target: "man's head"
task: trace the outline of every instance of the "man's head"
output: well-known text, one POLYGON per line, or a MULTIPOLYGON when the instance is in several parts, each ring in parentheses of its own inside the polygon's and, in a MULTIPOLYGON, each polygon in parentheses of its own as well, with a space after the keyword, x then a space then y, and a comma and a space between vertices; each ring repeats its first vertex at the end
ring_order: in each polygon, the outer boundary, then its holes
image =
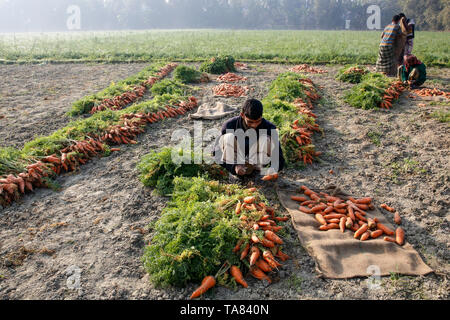
POLYGON ((395 15, 394 17, 393 15, 392 22, 398 24, 401 18, 399 15, 395 15))
POLYGON ((263 111, 263 107, 262 103, 258 100, 254 99, 249 99, 245 101, 245 102, 240 115, 244 120, 247 127, 252 128, 256 128, 261 124, 263 111))
POLYGON ((401 13, 397 15, 401 18, 399 19, 404 18, 406 19, 406 15, 403 13, 401 13))

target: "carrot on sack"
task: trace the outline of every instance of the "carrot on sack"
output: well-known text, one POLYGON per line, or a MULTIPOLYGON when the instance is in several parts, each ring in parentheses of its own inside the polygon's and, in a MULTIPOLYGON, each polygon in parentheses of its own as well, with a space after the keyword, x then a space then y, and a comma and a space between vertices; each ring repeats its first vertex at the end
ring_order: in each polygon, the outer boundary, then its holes
POLYGON ((305 197, 301 196, 291 196, 291 199, 295 201, 302 202, 309 200, 305 197))
POLYGON ((312 212, 316 213, 320 211, 322 211, 328 207, 326 204, 322 204, 315 206, 312 208, 311 209, 312 212))
POLYGON ((327 221, 325 219, 321 214, 317 213, 316 215, 315 213, 315 219, 322 225, 327 225, 327 221))
POLYGON ((369 229, 373 229, 376 228, 376 222, 373 220, 375 219, 369 218, 367 219, 367 223, 369 227, 369 229))
POLYGON ((283 217, 274 217, 275 220, 282 222, 288 221, 289 219, 289 217, 285 216, 283 217))
POLYGON ((242 273, 240 269, 236 266, 232 265, 230 269, 230 273, 237 283, 241 284, 244 288, 247 288, 248 286, 247 282, 245 281, 242 273))
POLYGON ((347 229, 351 229, 353 225, 353 220, 349 217, 347 217, 345 222, 345 226, 347 229))
POLYGON ((396 243, 396 239, 389 237, 386 236, 382 239, 385 241, 392 242, 396 243))
POLYGON ((367 231, 365 232, 361 235, 361 236, 360 240, 363 241, 368 240, 370 237, 370 233, 371 232, 367 231))
POLYGON ((216 285, 216 281, 214 277, 212 276, 206 276, 202 281, 201 285, 193 292, 190 298, 191 300, 200 296, 210 289, 216 285))
POLYGON ((337 213, 335 214, 329 214, 324 216, 325 219, 336 219, 334 218, 340 219, 341 217, 345 217, 345 214, 341 214, 337 213))
POLYGON ((356 239, 358 238, 364 233, 368 230, 368 226, 369 225, 365 224, 363 225, 355 232, 354 237, 356 239))
POLYGON ((318 228, 320 229, 318 230, 325 231, 332 229, 339 229, 339 225, 335 223, 330 223, 326 225, 322 225, 318 228))
POLYGON ((403 229, 404 228, 398 227, 395 232, 396 239, 395 237, 395 239, 397 244, 401 246, 405 243, 404 242, 405 233, 403 229))
POLYGON ((347 218, 346 217, 342 217, 340 220, 339 225, 341 232, 344 233, 346 228, 346 222, 347 218))
POLYGON ((312 212, 310 208, 304 206, 300 206, 299 209, 300 211, 308 214, 311 214, 312 212))
POLYGON ((375 231, 373 231, 370 233, 370 237, 374 239, 377 238, 383 234, 383 231, 379 229, 375 231))
POLYGON ((390 229, 390 228, 379 222, 377 223, 377 227, 380 231, 381 229, 385 234, 390 236, 393 235, 394 235, 394 231, 390 229))

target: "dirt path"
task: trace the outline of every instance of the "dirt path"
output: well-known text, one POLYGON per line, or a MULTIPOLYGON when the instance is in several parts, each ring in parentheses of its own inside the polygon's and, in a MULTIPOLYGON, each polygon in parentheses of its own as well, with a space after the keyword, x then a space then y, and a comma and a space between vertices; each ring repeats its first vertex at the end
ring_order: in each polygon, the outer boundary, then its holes
POLYGON ((97 92, 107 87, 112 82, 116 82, 142 70, 148 64, 119 64, 115 65, 101 64, 75 64, 7 65, 0 65, 0 74, 5 81, 0 82, 0 146, 22 147, 24 143, 40 135, 46 136, 63 127, 73 119, 65 115, 71 109, 72 103, 83 97, 97 92))
MULTIPOLYGON (((283 179, 302 181, 321 187, 330 184, 337 184, 350 193, 375 197, 377 201, 390 203, 402 213, 407 239, 437 273, 422 277, 407 277, 394 274, 383 279, 382 290, 367 290, 367 279, 333 280, 317 278, 314 268, 314 261, 301 246, 292 227, 286 239, 287 253, 293 257, 282 267, 274 284, 267 290, 262 282, 249 279, 249 289, 234 291, 219 286, 210 297, 220 299, 448 299, 449 256, 448 252, 449 236, 449 126, 431 117, 431 109, 448 108, 441 105, 422 107, 404 97, 399 105, 389 112, 360 110, 351 107, 340 101, 343 91, 351 86, 334 81, 334 75, 339 68, 325 67, 330 72, 324 75, 310 75, 316 84, 322 86, 327 103, 315 109, 319 124, 324 130, 324 137, 315 136, 316 149, 323 152, 322 161, 302 171, 289 169, 282 175, 283 179), (329 174, 331 168, 336 174, 329 174)), ((181 127, 192 131, 192 122, 183 117, 147 126, 147 133, 140 135, 138 145, 122 146, 122 151, 109 157, 95 160, 82 167, 80 172, 60 176, 57 181, 63 187, 60 192, 41 189, 0 212, 0 299, 187 299, 196 284, 184 288, 156 289, 150 283, 140 261, 144 246, 152 238, 145 226, 158 218, 167 200, 156 196, 139 182, 135 166, 144 154, 170 144, 172 129, 181 127), (78 278, 79 290, 73 286, 78 278)), ((287 70, 288 66, 258 64, 241 74, 249 78, 247 85, 255 89, 252 96, 261 99, 267 94, 269 84, 280 73, 287 70)), ((217 83, 209 83, 196 94, 200 101, 220 100, 238 108, 246 98, 213 98, 210 88, 217 83)), ((276 197, 270 185, 263 188, 268 198, 276 202, 276 197)), ((204 129, 220 126, 220 121, 203 121, 204 129)), ((23 138, 12 137, 22 144, 26 136, 25 129, 23 138)), ((66 105, 71 106, 69 95, 66 105)), ((54 118, 55 114, 42 117, 54 118)), ((96 81, 97 89, 103 89, 96 81)), ((85 94, 80 91, 76 98, 85 94)), ((143 66, 136 66, 137 72, 143 66)))

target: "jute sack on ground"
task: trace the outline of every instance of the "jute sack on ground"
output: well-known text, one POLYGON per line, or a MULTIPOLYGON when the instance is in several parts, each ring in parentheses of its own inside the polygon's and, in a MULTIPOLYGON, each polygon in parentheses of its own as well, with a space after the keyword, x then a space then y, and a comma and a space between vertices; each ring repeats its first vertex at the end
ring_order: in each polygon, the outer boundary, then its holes
POLYGON ((195 114, 189 115, 189 119, 197 119, 214 120, 222 118, 230 114, 234 113, 238 109, 230 107, 222 102, 218 101, 214 106, 212 103, 205 103, 200 106, 195 114))
MULTIPOLYGON (((298 202, 291 200, 291 195, 300 195, 298 186, 284 186, 276 189, 281 203, 290 213, 293 225, 303 246, 314 259, 316 263, 316 269, 321 277, 341 279, 346 278, 371 276, 375 273, 381 276, 386 276, 393 272, 406 275, 424 275, 434 271, 426 265, 412 246, 407 241, 409 230, 405 230, 405 243, 402 247, 394 243, 383 240, 384 235, 376 239, 371 239, 363 241, 354 238, 354 231, 347 230, 343 233, 337 229, 322 231, 318 229, 320 225, 312 214, 307 214, 298 210, 299 206, 298 202)), ((368 216, 373 218, 377 217, 379 221, 393 230, 397 228, 377 209, 366 212, 368 216)), ((335 187, 327 190, 312 190, 316 192, 324 191, 331 195, 342 196, 347 195, 335 187)))

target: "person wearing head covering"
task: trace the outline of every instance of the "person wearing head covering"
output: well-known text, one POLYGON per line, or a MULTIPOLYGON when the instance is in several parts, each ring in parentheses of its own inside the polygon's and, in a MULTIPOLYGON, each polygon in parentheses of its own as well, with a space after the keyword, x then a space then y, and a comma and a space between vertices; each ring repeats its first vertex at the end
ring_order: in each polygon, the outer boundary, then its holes
POLYGON ((401 17, 405 17, 406 21, 406 26, 407 32, 406 41, 403 54, 405 59, 406 56, 413 54, 412 53, 414 43, 415 31, 415 23, 414 19, 410 18, 406 18, 405 14, 400 12, 399 16, 401 17))
POLYGON ((395 55, 394 62, 393 71, 395 75, 395 73, 398 67, 403 64, 404 60, 404 56, 405 48, 407 41, 408 29, 405 16, 401 16, 399 15, 401 18, 399 22, 400 30, 400 31, 396 38, 394 42, 394 57, 395 55))
POLYGON ((392 18, 392 22, 386 26, 381 36, 381 40, 379 48, 378 58, 376 64, 376 71, 384 74, 390 76, 395 76, 395 73, 398 67, 398 58, 395 51, 393 46, 397 44, 397 38, 400 37, 402 32, 399 23, 401 18, 397 14, 392 18))
POLYGON ((426 80, 426 68, 425 64, 418 60, 416 56, 412 55, 405 56, 404 64, 398 68, 398 74, 399 80, 410 85, 411 88, 416 88, 422 85, 426 80))

